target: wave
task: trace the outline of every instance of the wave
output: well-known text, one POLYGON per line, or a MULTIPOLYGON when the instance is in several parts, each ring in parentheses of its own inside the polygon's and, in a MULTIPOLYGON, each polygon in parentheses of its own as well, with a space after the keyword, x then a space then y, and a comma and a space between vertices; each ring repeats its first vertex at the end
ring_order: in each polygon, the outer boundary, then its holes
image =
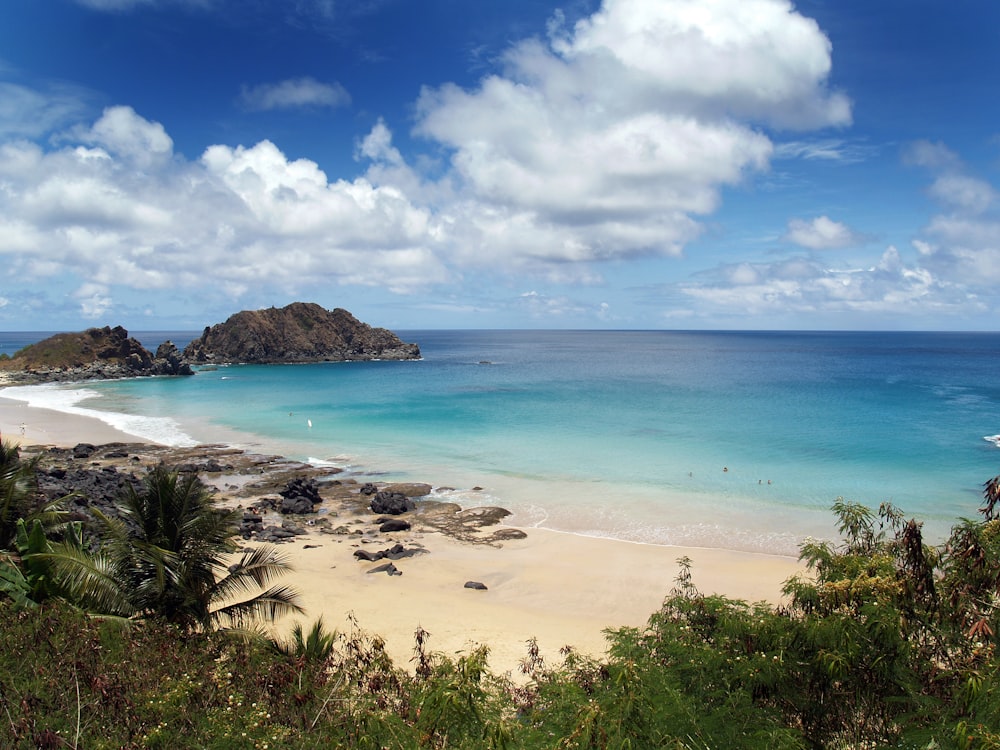
POLYGON ((154 417, 99 410, 78 406, 82 402, 103 397, 101 393, 92 389, 62 386, 57 384, 41 384, 25 386, 12 386, 0 389, 0 393, 3 397, 25 402, 30 406, 98 420, 118 430, 141 439, 173 447, 191 447, 199 442, 183 431, 177 421, 168 417, 154 417))

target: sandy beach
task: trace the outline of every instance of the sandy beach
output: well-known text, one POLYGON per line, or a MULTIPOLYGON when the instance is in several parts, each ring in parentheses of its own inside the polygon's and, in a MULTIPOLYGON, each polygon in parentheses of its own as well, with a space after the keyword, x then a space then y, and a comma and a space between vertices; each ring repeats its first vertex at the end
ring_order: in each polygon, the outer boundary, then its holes
MULTIPOLYGON (((496 672, 516 671, 530 638, 537 639, 542 654, 551 665, 560 662, 559 649, 567 645, 595 657, 605 652, 604 628, 643 625, 673 586, 681 556, 692 559, 693 583, 702 591, 752 601, 779 602, 782 583, 802 568, 794 558, 714 549, 657 546, 578 536, 541 529, 525 529, 527 537, 490 545, 460 541, 415 523, 412 531, 384 534, 368 532, 351 536, 321 533, 306 525, 307 533, 279 546, 295 569, 286 581, 299 590, 307 615, 301 619, 307 626, 321 615, 327 627, 348 630, 353 618, 364 630, 381 635, 398 666, 409 667, 417 627, 430 632, 429 649, 448 654, 462 653, 481 643, 490 646, 490 664, 496 672), (427 552, 393 562, 402 576, 370 571, 379 564, 356 560, 356 549, 381 550, 398 543, 427 552), (466 581, 482 582, 488 590, 465 589, 466 581)), ((136 443, 137 439, 94 419, 31 407, 0 393, 0 432, 4 439, 24 444, 72 446, 83 441, 97 445, 113 442, 136 443)), ((223 501, 233 477, 203 478, 218 486, 223 501)), ((291 629, 292 621, 279 623, 279 632, 291 629)))

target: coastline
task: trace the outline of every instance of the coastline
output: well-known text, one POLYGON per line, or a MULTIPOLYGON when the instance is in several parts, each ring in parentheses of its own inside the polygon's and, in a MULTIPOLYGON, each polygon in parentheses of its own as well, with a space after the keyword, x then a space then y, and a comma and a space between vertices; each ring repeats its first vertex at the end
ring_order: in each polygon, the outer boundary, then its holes
MULTIPOLYGON (((516 672, 531 637, 537 639, 541 654, 550 665, 560 663, 559 649, 568 644, 578 652, 600 657, 605 651, 604 629, 623 626, 642 627, 673 586, 679 557, 691 558, 693 583, 704 593, 716 593, 743 600, 779 602, 782 583, 802 568, 792 557, 706 548, 657 546, 529 528, 525 539, 504 540, 501 545, 471 544, 416 524, 411 531, 360 537, 326 535, 306 526, 306 534, 278 547, 295 569, 285 580, 300 591, 306 616, 276 624, 276 635, 286 635, 295 620, 308 625, 321 616, 328 629, 350 630, 353 618, 364 631, 381 636, 398 667, 409 668, 417 627, 430 632, 429 650, 454 655, 482 643, 490 647, 490 665, 496 672, 516 672), (396 544, 427 549, 427 553, 397 561, 398 576, 369 572, 376 565, 355 560, 355 549, 379 550, 396 544), (482 581, 487 591, 464 588, 465 581, 482 581)), ((114 428, 94 418, 35 407, 3 396, 0 390, 0 435, 21 444, 71 447, 81 441, 94 444, 150 442, 114 428)), ((231 477, 203 478, 224 496, 232 488, 231 477)))

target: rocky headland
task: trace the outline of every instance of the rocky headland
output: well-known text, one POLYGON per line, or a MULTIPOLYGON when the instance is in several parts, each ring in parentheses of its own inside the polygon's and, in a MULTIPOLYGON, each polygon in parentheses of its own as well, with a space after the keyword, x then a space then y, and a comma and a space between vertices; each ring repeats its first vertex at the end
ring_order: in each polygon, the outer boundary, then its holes
POLYGON ((58 382, 123 378, 160 375, 192 375, 193 371, 176 346, 170 341, 163 342, 153 354, 121 326, 105 328, 93 328, 77 333, 61 333, 21 349, 12 357, 0 360, 0 371, 7 383, 25 383, 58 382))
POLYGON ((373 327, 360 321, 346 310, 339 308, 329 311, 314 303, 297 302, 282 308, 238 312, 223 323, 206 328, 200 337, 192 341, 184 350, 185 359, 195 364, 250 363, 258 364, 364 360, 405 360, 420 359, 418 344, 406 343, 388 329, 373 327))

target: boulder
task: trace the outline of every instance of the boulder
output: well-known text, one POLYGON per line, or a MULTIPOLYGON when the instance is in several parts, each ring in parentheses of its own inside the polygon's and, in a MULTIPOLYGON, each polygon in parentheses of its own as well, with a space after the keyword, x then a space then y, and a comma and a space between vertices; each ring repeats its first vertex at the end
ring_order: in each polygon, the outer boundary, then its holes
POLYGON ((391 548, 373 552, 362 549, 358 549, 353 553, 355 558, 361 561, 374 562, 383 559, 397 560, 402 559, 426 552, 426 550, 419 548, 414 548, 406 549, 402 544, 398 543, 391 548))
POLYGON ((85 443, 78 443, 73 449, 73 458, 79 459, 84 458, 88 458, 95 452, 96 448, 94 445, 85 443))
POLYGON ((374 573, 385 572, 391 576, 401 576, 402 572, 392 563, 387 563, 371 569, 372 570, 367 571, 369 574, 374 573))
POLYGON ((488 590, 487 586, 481 582, 475 581, 468 581, 464 584, 464 588, 478 590, 488 590))
POLYGON ((384 491, 378 491, 374 496, 370 503, 370 507, 373 512, 378 514, 397 515, 414 510, 415 506, 414 502, 404 494, 398 492, 384 491))
POLYGON ((281 503, 279 510, 282 514, 307 514, 315 512, 313 503, 308 499, 301 497, 283 497, 281 503))
POLYGON ((284 514, 302 514, 315 512, 315 505, 322 503, 322 498, 319 493, 317 482, 313 479, 296 478, 289 481, 284 489, 279 492, 282 498, 280 512, 284 514))
POLYGON ((405 520, 399 519, 393 519, 382 523, 379 527, 380 532, 387 533, 406 531, 411 528, 411 524, 405 520))

